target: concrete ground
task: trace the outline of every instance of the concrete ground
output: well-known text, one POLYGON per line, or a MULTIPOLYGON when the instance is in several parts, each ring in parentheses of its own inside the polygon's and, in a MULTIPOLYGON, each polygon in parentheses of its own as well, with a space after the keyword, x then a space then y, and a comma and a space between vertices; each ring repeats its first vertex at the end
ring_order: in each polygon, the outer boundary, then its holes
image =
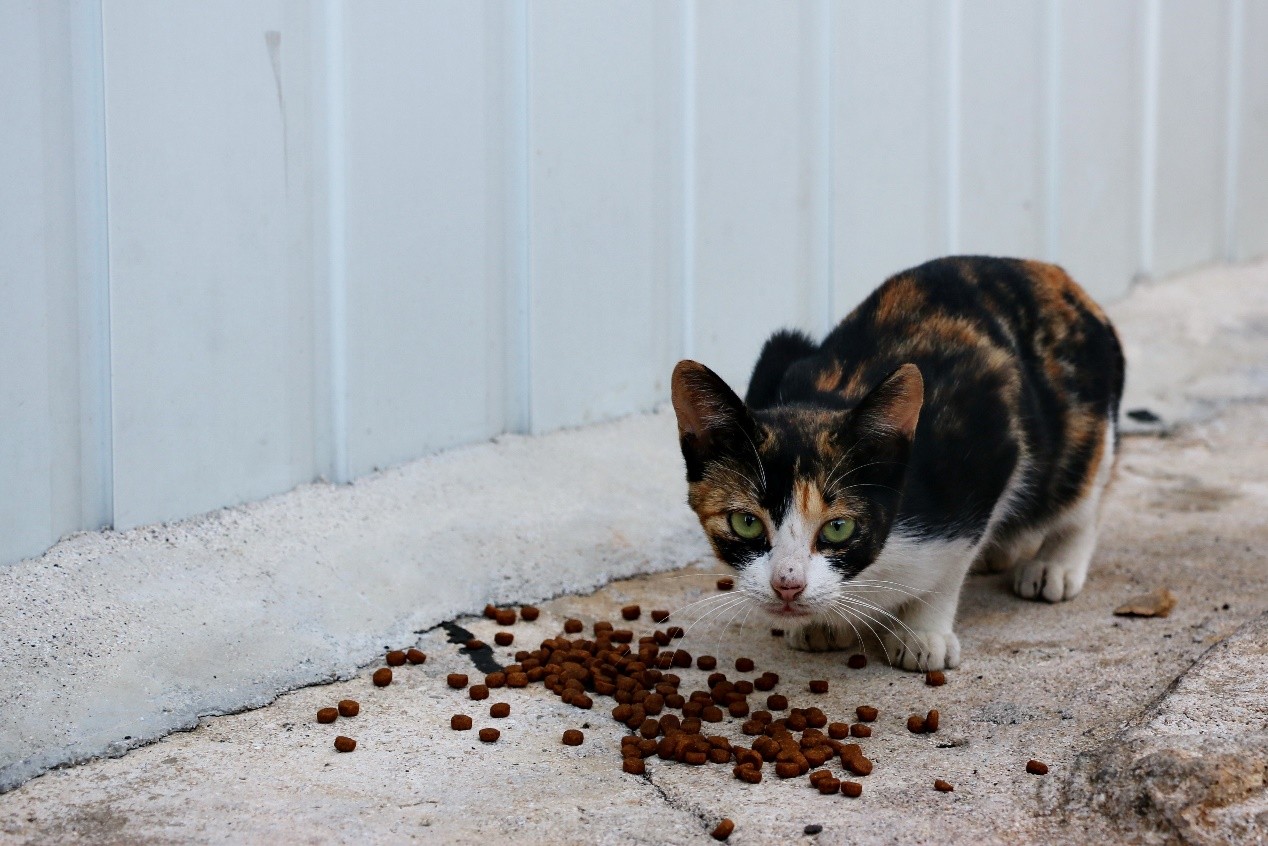
MULTIPOLYGON (((1268 652, 1268 480, 1268 267, 1209 271, 1137 294, 1112 309, 1129 351, 1129 409, 1149 410, 1156 419, 1135 422, 1164 436, 1126 436, 1089 585, 1077 600, 1054 607, 1017 600, 999 576, 971 576, 959 616, 965 663, 940 689, 885 666, 878 651, 865 670, 845 670, 842 656, 790 653, 753 620, 726 623, 724 609, 691 628, 683 648, 717 656, 727 669, 739 654, 779 673, 789 699, 846 720, 859 703, 881 708, 874 737, 861 741, 876 765, 860 799, 820 797, 800 779, 743 785, 723 766, 693 768, 649 758, 647 778, 620 772, 619 731, 604 697, 582 713, 536 687, 494 692, 513 709, 502 721, 443 683, 446 672, 477 672, 439 624, 486 602, 533 601, 554 594, 536 623, 517 622, 515 651, 556 633, 564 617, 615 620, 622 605, 678 609, 687 621, 710 606, 715 570, 684 507, 670 419, 665 413, 540 439, 514 439, 439 456, 346 488, 316 487, 179 525, 73 539, 40 558, 0 571, 0 644, 0 779, 0 829, 3 843, 344 842, 472 842, 501 837, 523 842, 701 842, 722 815, 736 820, 734 843, 788 842, 816 823, 824 843, 1081 841, 1268 842, 1268 683, 1262 678, 1268 652), (416 643, 432 657, 423 666, 401 668, 388 689, 368 683, 375 651, 416 643), (1167 619, 1114 618, 1118 603, 1165 584, 1180 598, 1167 619), (504 732, 494 746, 448 728, 448 716, 460 710, 504 732), (328 726, 315 723, 314 711, 347 696, 362 702, 360 716, 328 726), (480 543, 490 501, 493 513, 517 513, 512 538, 480 543), (938 734, 914 736, 904 729, 906 715, 933 707, 944 715, 938 734), (267 706, 227 716, 201 716, 261 705, 281 691, 349 675, 345 680, 294 690, 267 706), (562 747, 562 730, 587 724, 584 746, 562 747), (356 752, 340 755, 330 744, 339 732, 358 739, 356 752), (830 694, 809 695, 808 678, 832 678, 830 694), (51 765, 115 753, 25 781, 51 765), (612 582, 612 578, 688 564, 685 570, 612 582), (1047 777, 1023 772, 1032 756, 1052 766, 1047 777), (933 791, 934 777, 954 783, 953 794, 933 791), (527 562, 507 567, 508 549, 527 562)), ((497 626, 479 617, 456 621, 489 642, 497 626)), ((682 671, 685 691, 703 686, 703 672, 682 671)))

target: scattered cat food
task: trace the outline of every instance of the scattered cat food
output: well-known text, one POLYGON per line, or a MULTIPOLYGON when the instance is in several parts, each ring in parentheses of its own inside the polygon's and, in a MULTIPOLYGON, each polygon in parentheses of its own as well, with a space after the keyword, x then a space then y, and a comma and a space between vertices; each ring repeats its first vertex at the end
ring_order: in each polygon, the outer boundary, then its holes
POLYGON ((465 642, 465 648, 470 651, 476 651, 485 649, 486 645, 483 641, 473 638, 465 642))
POLYGON ((872 772, 874 766, 872 761, 864 756, 860 752, 852 755, 847 758, 843 755, 843 763, 847 769, 854 774, 860 776, 867 776, 872 772))
POLYGON ((465 674, 455 673, 447 674, 447 683, 450 688, 457 689, 462 689, 466 687, 468 683, 468 676, 465 674))
POLYGON ((821 694, 827 693, 829 689, 829 684, 828 680, 820 679, 815 680, 810 680, 809 684, 809 688, 812 693, 821 694))
POLYGON ((857 706, 856 711, 859 720, 863 722, 872 722, 876 720, 879 712, 875 707, 867 706, 857 706))
POLYGON ((392 670, 385 667, 375 671, 372 676, 372 681, 375 686, 381 687, 385 687, 391 684, 393 677, 392 670))
POLYGON ((509 704, 504 702, 494 703, 490 708, 490 716, 496 718, 504 718, 509 716, 511 710, 509 704))
POLYGON ((744 657, 736 658, 735 667, 737 671, 745 673, 752 672, 755 666, 753 660, 750 658, 744 657))
POLYGON ((682 627, 676 626, 670 626, 665 630, 668 637, 675 639, 683 638, 685 635, 685 631, 682 627))
POLYGON ((496 623, 501 626, 508 626, 513 625, 516 621, 516 612, 512 609, 500 609, 495 616, 496 623))
POLYGON ((759 784, 762 780, 762 774, 759 764, 750 763, 738 765, 733 769, 733 774, 737 779, 750 784, 759 784))
POLYGON ((495 619, 499 609, 491 603, 486 605, 483 611, 483 617, 490 619, 495 619))
POLYGON ((494 637, 494 641, 498 646, 505 647, 512 645, 514 639, 514 635, 513 633, 501 631, 496 633, 494 637))
POLYGON ((1165 587, 1160 587, 1150 593, 1134 597, 1115 609, 1113 613, 1119 616, 1157 617, 1167 617, 1177 604, 1178 599, 1174 593, 1165 587))
POLYGON ((410 664, 418 665, 425 663, 427 659, 427 655, 416 648, 411 648, 406 651, 406 657, 410 664))
POLYGON ((456 714, 451 717, 450 725, 452 730, 459 731, 465 731, 472 729, 472 719, 469 715, 456 714))
POLYGON ((788 709, 788 701, 786 697, 780 694, 771 694, 767 699, 767 708, 772 711, 782 711, 788 709))
POLYGON ((340 716, 351 718, 359 715, 359 704, 356 700, 346 699, 338 702, 338 711, 340 716))
POLYGON ((831 795, 839 792, 841 784, 840 780, 834 777, 820 780, 816 786, 819 792, 824 795, 831 795))
POLYGON ((622 767, 623 771, 629 774, 638 775, 643 775, 646 771, 646 765, 644 760, 640 757, 631 757, 623 757, 622 767))
POLYGON ((582 621, 578 619, 570 618, 565 621, 564 626, 565 633, 572 634, 580 633, 584 628, 582 621))
POLYGON ((717 659, 713 656, 703 655, 696 658, 696 666, 701 670, 710 671, 716 669, 717 663, 717 659))
POLYGON ((862 654, 854 654, 849 657, 847 661, 847 666, 852 669, 862 669, 866 667, 868 662, 866 655, 862 654))
POLYGON ((406 653, 401 650, 392 650, 386 653, 385 660, 389 666, 400 666, 406 663, 406 653))
POLYGON ((938 710, 934 709, 929 711, 924 720, 923 729, 925 733, 933 733, 937 732, 939 725, 940 715, 938 710))
POLYGON ((538 619, 540 611, 537 607, 531 606, 522 606, 520 610, 520 618, 528 622, 532 622, 538 619))
POLYGON ((660 623, 664 622, 669 618, 670 614, 669 610, 657 609, 650 612, 651 619, 656 623, 660 623))
POLYGON ((719 591, 731 591, 734 587, 734 580, 729 577, 724 577, 717 580, 716 586, 719 591))
POLYGON ((629 605, 631 606, 626 606, 621 609, 622 618, 627 621, 637 620, 641 615, 641 607, 638 605, 629 605))
POLYGON ((822 824, 809 824, 804 827, 803 833, 807 835, 815 835, 822 832, 823 828, 822 824))
POLYGON ((334 740, 334 747, 338 752, 345 753, 355 750, 357 744, 356 740, 345 736, 337 736, 334 740))
POLYGON ((529 681, 527 673, 522 672, 507 673, 506 681, 506 685, 511 688, 522 688, 526 687, 529 681))
POLYGON ((861 723, 856 723, 850 727, 850 736, 857 738, 867 738, 871 736, 873 730, 868 726, 861 723))
POLYGON ((470 687, 468 692, 471 699, 477 701, 481 701, 486 699, 490 696, 488 685, 478 684, 470 687))
POLYGON ((920 734, 925 732, 924 719, 918 714, 909 715, 907 722, 907 729, 914 734, 920 734))
POLYGON ((954 786, 948 782, 942 779, 936 779, 934 783, 934 788, 939 791, 944 792, 950 792, 954 791, 954 786))
POLYGON ((946 681, 946 677, 944 672, 940 670, 926 672, 925 679, 925 685, 935 687, 945 685, 946 681))
POLYGON ((728 818, 723 818, 711 834, 713 838, 719 841, 723 841, 727 840, 734 830, 734 822, 728 818))
POLYGON ((503 687, 506 683, 506 674, 500 671, 496 671, 485 676, 485 685, 491 689, 503 687))
POLYGON ((322 708, 317 711, 317 722, 324 724, 332 723, 339 717, 339 712, 337 708, 331 707, 322 708))
POLYGON ((584 735, 580 730, 574 729, 568 729, 563 734, 562 739, 563 745, 574 746, 578 746, 582 744, 584 740, 584 735))
POLYGON ((500 736, 500 731, 495 728, 481 728, 478 733, 479 738, 482 742, 489 743, 496 742, 500 736))
POLYGON ((785 634, 785 630, 781 628, 773 628, 769 631, 772 637, 783 637, 785 634))
POLYGON ((1025 769, 1028 773, 1036 775, 1045 775, 1050 771, 1047 765, 1037 760, 1032 759, 1027 762, 1025 769))
POLYGON ((848 780, 842 780, 840 788, 840 792, 844 795, 850 798, 858 798, 863 793, 863 787, 861 783, 848 780))

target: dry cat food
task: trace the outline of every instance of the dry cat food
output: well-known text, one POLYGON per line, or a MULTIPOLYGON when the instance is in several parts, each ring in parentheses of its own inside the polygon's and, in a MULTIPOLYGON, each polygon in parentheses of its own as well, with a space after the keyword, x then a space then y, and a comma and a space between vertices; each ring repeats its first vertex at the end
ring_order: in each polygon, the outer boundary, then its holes
POLYGON ((923 729, 925 733, 934 733, 938 730, 940 718, 939 711, 935 709, 929 711, 924 720, 923 729))
POLYGON ((537 620, 540 614, 540 610, 533 606, 522 606, 520 610, 520 617, 525 621, 531 622, 537 620))
POLYGON ((339 712, 337 708, 330 707, 322 708, 317 711, 317 722, 325 724, 332 723, 339 717, 339 712))
POLYGON ((650 616, 655 623, 661 623, 669 619, 670 613, 668 610, 657 609, 650 611, 650 616))
POLYGON ((461 714, 456 714, 451 717, 450 725, 452 729, 458 731, 470 730, 472 726, 472 717, 461 714))
POLYGON ((643 775, 646 771, 646 765, 643 759, 639 757, 623 757, 622 768, 624 772, 635 775, 643 775))
POLYGON ((495 619, 499 609, 491 603, 486 605, 483 611, 483 617, 490 619, 495 619))
POLYGON ((563 734, 562 739, 563 745, 574 746, 578 746, 582 744, 584 740, 584 735, 580 730, 574 729, 568 729, 563 734))
POLYGON ((469 640, 465 643, 465 648, 471 651, 478 651, 486 648, 486 644, 482 641, 474 638, 469 640))
POLYGON ((713 656, 703 655, 697 657, 696 664, 699 669, 707 671, 710 671, 715 669, 717 665, 717 659, 713 656))
POLYGON ((492 689, 505 686, 506 682, 506 674, 500 671, 496 671, 486 675, 485 680, 486 686, 492 689))
POLYGON ((478 701, 484 700, 489 697, 489 689, 486 685, 480 684, 470 686, 468 693, 469 692, 470 699, 478 701))
POLYGON ((479 738, 482 742, 489 743, 496 742, 500 736, 500 731, 495 728, 481 728, 478 733, 479 738))
POLYGON ((736 658, 735 666, 738 671, 746 673, 754 671, 754 661, 750 658, 744 657, 736 658))
POLYGON ((734 822, 728 818, 723 818, 711 834, 714 839, 721 841, 727 840, 734 830, 734 822))
POLYGON ((468 683, 468 675, 459 673, 452 673, 447 675, 447 683, 450 688, 457 689, 462 689, 466 687, 468 683))
POLYGON ((871 736, 872 732, 870 727, 861 723, 856 723, 850 727, 850 733, 852 737, 859 738, 867 738, 871 736))
POLYGON ((782 711, 788 709, 788 700, 783 694, 771 694, 766 701, 768 709, 772 711, 782 711))
POLYGON ((909 716, 907 723, 907 728, 911 733, 918 734, 925 732, 924 720, 919 714, 914 714, 909 716))
POLYGON ((416 648, 412 648, 406 651, 406 657, 409 663, 416 665, 425 663, 427 659, 426 654, 416 648))
POLYGON ((1027 762, 1025 769, 1028 773, 1038 775, 1045 775, 1048 773, 1049 769, 1047 765, 1037 760, 1032 759, 1027 762))
POLYGON ((406 655, 404 651, 400 650, 392 650, 386 653, 385 660, 389 666, 400 666, 406 663, 406 655))
POLYGON ((946 684, 946 677, 944 672, 940 670, 926 672, 925 679, 925 685, 936 687, 946 684))
POLYGON ((838 740, 842 740, 849 736, 850 732, 850 726, 842 722, 833 722, 828 724, 828 733, 830 738, 838 740))
POLYGON ((508 703, 500 702, 493 704, 490 708, 490 716, 496 718, 504 718, 509 716, 510 712, 510 707, 508 703))
POLYGON ((734 580, 728 576, 717 580, 716 585, 717 589, 721 591, 731 591, 734 587, 734 580))
POLYGON ((863 788, 862 783, 846 780, 841 781, 840 791, 844 795, 851 798, 857 798, 862 795, 863 788))
POLYGON ((502 647, 506 647, 512 645, 514 638, 514 634, 509 632, 497 632, 494 637, 495 644, 502 647))
POLYGON ((353 751, 356 747, 357 743, 354 739, 344 736, 337 736, 334 741, 334 746, 338 752, 344 753, 353 751))
POLYGON ((630 605, 622 608, 621 611, 622 618, 627 621, 631 621, 639 619, 641 612, 641 607, 638 605, 630 605))
POLYGON ((338 711, 340 716, 347 717, 356 717, 359 713, 359 704, 356 700, 346 699, 338 702, 338 711))
POLYGON ((827 693, 829 689, 829 682, 826 680, 810 680, 809 684, 809 688, 812 693, 821 694, 827 693))
POLYGON ((508 626, 513 625, 516 621, 516 612, 512 609, 499 609, 495 616, 496 623, 501 626, 508 626))
POLYGON ((375 686, 381 687, 385 687, 391 684, 393 677, 392 670, 386 667, 376 670, 372 676, 372 681, 375 686))
POLYGON ((572 634, 580 633, 584 628, 582 621, 574 618, 570 618, 565 621, 564 626, 565 633, 572 634))
POLYGON ((876 720, 879 712, 875 707, 867 706, 857 706, 856 713, 860 721, 865 722, 871 722, 876 720))
POLYGON ((954 786, 948 782, 942 779, 936 779, 934 783, 934 788, 941 792, 950 792, 954 791, 954 786))
POLYGON ((862 654, 855 654, 850 656, 847 662, 847 666, 852 669, 862 669, 866 667, 868 662, 866 655, 862 654))

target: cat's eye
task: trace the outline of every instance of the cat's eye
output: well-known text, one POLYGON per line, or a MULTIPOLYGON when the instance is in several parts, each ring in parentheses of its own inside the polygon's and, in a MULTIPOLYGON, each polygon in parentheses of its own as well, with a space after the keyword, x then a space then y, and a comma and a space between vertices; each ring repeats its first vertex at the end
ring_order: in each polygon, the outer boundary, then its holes
POLYGON ((820 541, 830 544, 840 544, 847 540, 853 533, 855 529, 855 520, 848 518, 840 518, 825 523, 820 532, 820 541))
POLYGON ((764 532, 764 524, 754 515, 747 512, 731 512, 729 520, 731 529, 740 537, 747 540, 752 540, 760 537, 764 532))

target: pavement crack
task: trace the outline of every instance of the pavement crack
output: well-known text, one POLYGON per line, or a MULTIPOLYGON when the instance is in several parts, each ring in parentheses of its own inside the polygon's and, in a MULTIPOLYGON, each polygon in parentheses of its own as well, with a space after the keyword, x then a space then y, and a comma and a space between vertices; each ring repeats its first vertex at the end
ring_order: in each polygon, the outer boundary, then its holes
POLYGON ((710 819, 705 812, 692 804, 685 803, 670 796, 665 789, 654 781, 650 772, 645 772, 642 776, 645 782, 655 790, 666 804, 672 808, 689 814, 696 818, 706 832, 711 830, 716 825, 716 821, 710 819))

